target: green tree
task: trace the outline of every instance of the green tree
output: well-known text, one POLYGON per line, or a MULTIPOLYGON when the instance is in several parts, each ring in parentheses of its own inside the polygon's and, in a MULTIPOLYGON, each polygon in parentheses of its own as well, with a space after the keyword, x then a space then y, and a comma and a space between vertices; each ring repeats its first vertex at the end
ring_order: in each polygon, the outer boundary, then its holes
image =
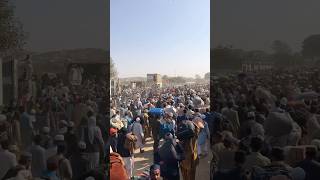
POLYGON ((271 47, 274 52, 274 54, 291 54, 292 52, 292 51, 289 45, 288 44, 284 42, 279 40, 274 40, 271 46, 271 47))
POLYGON ((209 72, 205 74, 204 79, 209 80, 210 78, 210 72, 209 72))
POLYGON ((180 76, 176 77, 169 77, 168 80, 170 83, 186 83, 186 79, 180 76))
POLYGON ((276 65, 281 67, 286 66, 293 63, 293 58, 292 51, 289 45, 284 42, 279 40, 275 40, 272 44, 271 47, 274 53, 272 55, 276 65))
POLYGON ((304 39, 302 47, 302 52, 303 57, 308 58, 312 58, 312 59, 320 57, 320 34, 315 34, 317 35, 312 35, 304 39))
POLYGON ((170 78, 166 75, 163 75, 162 78, 164 80, 168 80, 170 78))
POLYGON ((213 49, 211 53, 212 65, 214 69, 237 69, 241 68, 241 62, 243 59, 244 55, 244 51, 240 49, 235 49, 231 47, 233 46, 218 46, 218 47, 213 49))

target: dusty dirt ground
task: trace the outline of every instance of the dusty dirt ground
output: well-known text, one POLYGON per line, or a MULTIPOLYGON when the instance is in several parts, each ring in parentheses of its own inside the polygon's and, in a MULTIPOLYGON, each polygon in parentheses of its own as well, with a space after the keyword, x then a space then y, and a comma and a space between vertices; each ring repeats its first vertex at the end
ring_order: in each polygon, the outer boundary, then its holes
MULTIPOLYGON (((135 160, 134 171, 134 175, 137 175, 142 172, 148 170, 148 168, 152 165, 153 161, 153 147, 152 149, 153 142, 151 138, 149 138, 146 140, 146 144, 144 150, 146 151, 142 154, 138 152, 140 151, 138 149, 135 153, 135 160)), ((198 167, 197 166, 196 180, 209 180, 210 178, 210 174, 209 172, 210 168, 211 152, 209 152, 209 154, 207 157, 200 159, 200 163, 198 167)), ((181 178, 182 180, 182 176, 180 176, 181 178)))

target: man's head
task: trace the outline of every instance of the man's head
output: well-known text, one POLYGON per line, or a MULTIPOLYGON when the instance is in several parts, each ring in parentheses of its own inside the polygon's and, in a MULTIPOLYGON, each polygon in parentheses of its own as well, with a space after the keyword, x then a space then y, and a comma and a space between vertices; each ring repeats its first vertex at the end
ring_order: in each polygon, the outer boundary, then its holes
POLYGON ((228 101, 227 104, 228 109, 229 108, 233 108, 234 107, 234 103, 232 101, 228 101))
POLYGON ((185 108, 183 111, 184 114, 187 114, 187 110, 185 108))
POLYGON ((19 164, 24 166, 28 169, 31 165, 32 159, 32 154, 31 154, 27 152, 23 153, 22 153, 20 157, 19 164))
POLYGON ((153 180, 160 180, 160 176, 161 178, 160 173, 160 166, 155 164, 156 165, 152 165, 150 168, 150 179, 153 180))
POLYGON ((66 151, 66 145, 65 144, 61 144, 57 146, 57 154, 59 154, 60 155, 65 153, 66 151))
POLYGON ((284 161, 285 159, 284 150, 282 148, 278 147, 274 147, 271 152, 271 160, 274 161, 284 161))
POLYGON ((50 128, 48 127, 43 127, 42 129, 42 133, 45 135, 49 135, 50 131, 50 128))
POLYGON ((250 112, 247 113, 248 120, 255 120, 255 112, 252 111, 250 112))
POLYGON ((21 113, 25 112, 25 107, 24 106, 20 106, 19 109, 20 114, 21 113))
POLYGON ((245 163, 246 159, 246 153, 243 151, 238 151, 236 152, 235 153, 234 160, 236 165, 243 165, 245 163))
POLYGON ((35 144, 36 145, 40 145, 42 140, 41 136, 40 135, 36 135, 33 140, 35 144))
POLYGON ((165 140, 172 140, 173 139, 173 135, 170 133, 166 133, 165 136, 165 140))
POLYGON ((219 132, 218 132, 213 135, 213 139, 214 143, 218 143, 223 142, 223 135, 219 132))
POLYGON ((254 152, 258 152, 262 149, 263 145, 263 140, 261 138, 257 137, 253 137, 251 140, 251 142, 250 146, 252 151, 254 152))
POLYGON ((134 120, 139 123, 141 122, 141 118, 139 116, 134 120))
POLYGON ((318 112, 318 107, 314 105, 310 107, 310 113, 315 114, 318 112))
POLYGON ((9 148, 10 143, 9 140, 5 140, 1 142, 1 146, 3 150, 8 150, 9 148))
POLYGON ((165 101, 165 103, 163 103, 163 107, 166 107, 168 105, 165 101))
POLYGON ((74 122, 70 121, 72 122, 69 122, 67 126, 68 128, 68 132, 74 131, 73 130, 75 125, 74 122))
POLYGON ((234 144, 232 142, 229 138, 227 138, 223 140, 224 146, 229 149, 229 148, 233 148, 234 144))
POLYGON ((94 115, 95 114, 91 111, 88 111, 87 116, 88 117, 90 117, 94 115))
POLYGON ((285 108, 286 107, 288 102, 287 98, 283 97, 280 99, 280 107, 285 108))
POLYGON ((317 151, 316 147, 307 147, 306 150, 306 158, 309 159, 315 159, 317 156, 317 151))
POLYGON ((54 144, 58 146, 58 145, 63 144, 65 143, 64 139, 64 135, 58 134, 60 135, 56 135, 54 138, 54 144))

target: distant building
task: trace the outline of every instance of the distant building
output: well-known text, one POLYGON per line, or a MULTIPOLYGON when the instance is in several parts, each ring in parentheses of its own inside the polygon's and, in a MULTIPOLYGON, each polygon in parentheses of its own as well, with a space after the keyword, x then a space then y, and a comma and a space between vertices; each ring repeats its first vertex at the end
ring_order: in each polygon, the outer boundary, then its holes
POLYGON ((133 81, 135 82, 131 82, 131 88, 133 89, 140 88, 144 88, 146 84, 145 81, 133 81))
POLYGON ((242 64, 242 72, 260 72, 267 71, 273 69, 274 66, 272 62, 256 61, 243 61, 242 64))
POLYGON ((160 74, 147 74, 147 85, 150 86, 157 86, 161 88, 162 86, 162 78, 160 74))
POLYGON ((272 56, 262 51, 249 51, 244 57, 243 55, 243 60, 241 65, 242 71, 243 72, 257 72, 266 71, 272 69, 274 66, 274 64, 272 60, 272 56))

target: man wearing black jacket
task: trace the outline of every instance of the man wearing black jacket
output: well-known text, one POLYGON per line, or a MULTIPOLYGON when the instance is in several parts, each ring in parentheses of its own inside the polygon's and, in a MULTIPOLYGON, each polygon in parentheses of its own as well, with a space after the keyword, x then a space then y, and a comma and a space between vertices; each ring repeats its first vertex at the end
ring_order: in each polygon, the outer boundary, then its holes
POLYGON ((159 151, 160 159, 161 175, 163 178, 163 180, 180 180, 179 163, 180 161, 184 160, 184 154, 182 146, 178 143, 176 141, 173 137, 171 133, 167 133, 165 137, 165 143, 160 147, 159 151))
POLYGON ((128 176, 131 177, 133 176, 133 174, 134 160, 133 153, 130 152, 130 150, 124 147, 125 142, 126 138, 127 133, 128 135, 128 131, 127 129, 123 127, 119 132, 118 130, 117 152, 119 154, 120 154, 124 161, 125 162, 125 166, 128 176))

